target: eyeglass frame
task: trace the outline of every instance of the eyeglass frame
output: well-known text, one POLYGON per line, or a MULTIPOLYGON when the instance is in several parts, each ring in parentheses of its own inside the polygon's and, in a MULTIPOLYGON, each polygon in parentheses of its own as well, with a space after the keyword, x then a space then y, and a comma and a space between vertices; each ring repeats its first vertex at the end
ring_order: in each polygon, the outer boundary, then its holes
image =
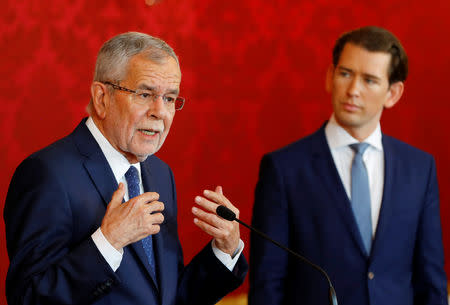
MULTIPOLYGON (((125 92, 132 93, 136 95, 138 95, 140 89, 134 90, 124 87, 120 86, 109 81, 103 81, 105 82, 100 82, 106 85, 110 85, 114 90, 117 90, 125 92)), ((183 97, 177 96, 174 101, 174 106, 176 111, 181 111, 185 103, 185 98, 183 97), (181 106, 177 109, 175 106, 176 101, 181 101, 181 106)), ((161 97, 163 100, 165 105, 168 105, 169 103, 167 100, 167 96, 163 94, 164 95, 153 94, 152 92, 152 99, 154 102, 155 98, 161 97)))

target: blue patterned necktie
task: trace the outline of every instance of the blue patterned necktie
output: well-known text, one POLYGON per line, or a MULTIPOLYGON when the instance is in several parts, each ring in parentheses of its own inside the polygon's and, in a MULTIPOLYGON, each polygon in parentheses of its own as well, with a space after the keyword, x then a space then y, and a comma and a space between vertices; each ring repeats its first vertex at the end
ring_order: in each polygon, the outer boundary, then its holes
MULTIPOLYGON (((140 195, 140 179, 138 171, 134 166, 130 166, 129 170, 125 173, 125 177, 128 185, 128 190, 129 200, 136 196, 140 195)), ((153 277, 155 278, 155 262, 153 248, 152 237, 151 235, 141 240, 141 241, 148 260, 153 277)))
POLYGON ((365 247, 368 255, 370 254, 372 241, 372 231, 371 208, 369 183, 367 170, 363 161, 362 156, 370 144, 366 143, 351 144, 350 147, 356 152, 352 163, 351 176, 351 200, 353 212, 365 247))

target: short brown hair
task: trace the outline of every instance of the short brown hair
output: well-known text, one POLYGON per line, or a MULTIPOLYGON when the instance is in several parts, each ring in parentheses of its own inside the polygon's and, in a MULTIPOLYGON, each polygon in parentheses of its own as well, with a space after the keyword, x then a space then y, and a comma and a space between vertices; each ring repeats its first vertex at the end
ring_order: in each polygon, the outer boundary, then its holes
POLYGON ((333 49, 333 65, 337 67, 344 46, 348 43, 354 44, 372 52, 383 52, 391 54, 391 59, 388 73, 389 83, 390 85, 396 82, 406 80, 408 73, 408 57, 403 47, 398 39, 390 32, 384 28, 373 26, 366 26, 343 34, 343 35, 338 38, 333 49))

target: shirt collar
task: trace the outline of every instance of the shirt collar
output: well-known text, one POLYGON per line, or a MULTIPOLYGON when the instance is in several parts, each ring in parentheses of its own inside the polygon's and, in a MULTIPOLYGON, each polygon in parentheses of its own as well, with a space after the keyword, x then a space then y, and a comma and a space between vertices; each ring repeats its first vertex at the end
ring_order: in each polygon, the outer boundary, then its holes
POLYGON ((89 117, 86 122, 87 127, 100 147, 107 160, 107 161, 113 172, 115 178, 118 184, 122 178, 128 170, 131 165, 135 166, 138 170, 140 177, 141 175, 141 170, 140 163, 130 164, 128 160, 118 151, 114 148, 101 132, 95 124, 92 118, 89 117))
MULTIPOLYGON (((330 119, 325 128, 325 133, 327 141, 331 150, 336 149, 350 145, 350 144, 359 143, 359 141, 353 137, 343 128, 338 124, 333 113, 330 119)), ((375 148, 380 151, 383 151, 382 140, 382 136, 380 124, 379 122, 376 128, 363 142, 370 144, 370 146, 375 148)))

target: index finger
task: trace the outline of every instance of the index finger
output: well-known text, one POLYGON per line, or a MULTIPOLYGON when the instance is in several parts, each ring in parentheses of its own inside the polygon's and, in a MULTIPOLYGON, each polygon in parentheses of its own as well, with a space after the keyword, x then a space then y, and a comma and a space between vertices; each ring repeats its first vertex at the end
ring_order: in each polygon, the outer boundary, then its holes
POLYGON ((220 187, 219 191, 221 192, 216 191, 216 192, 209 190, 204 190, 203 195, 208 199, 212 201, 213 201, 219 205, 224 205, 228 207, 229 208, 235 208, 227 198, 223 195, 222 190, 220 187))
POLYGON ((146 192, 136 197, 137 203, 142 204, 143 204, 159 200, 160 195, 156 192, 146 192))
MULTIPOLYGON (((206 198, 215 203, 215 205, 209 205, 210 210, 215 212, 215 211, 218 205, 223 205, 230 209, 238 215, 239 211, 223 194, 216 192, 215 192, 208 190, 204 190, 203 194, 206 198)), ((220 191, 222 191, 221 189, 220 187, 220 191)))
POLYGON ((218 205, 217 203, 209 200, 208 199, 201 196, 196 196, 195 198, 195 202, 199 205, 201 206, 208 211, 215 213, 216 210, 218 205))

